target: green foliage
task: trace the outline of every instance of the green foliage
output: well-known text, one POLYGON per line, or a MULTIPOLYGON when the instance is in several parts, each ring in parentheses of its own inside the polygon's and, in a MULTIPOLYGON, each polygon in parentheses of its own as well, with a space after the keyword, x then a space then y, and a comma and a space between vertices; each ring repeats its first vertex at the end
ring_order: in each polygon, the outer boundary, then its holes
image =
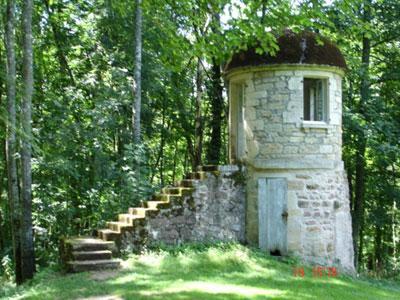
POLYGON ((13 278, 14 274, 14 270, 12 262, 12 259, 7 255, 1 259, 1 270, 2 278, 0 278, 0 282, 2 281, 4 282, 9 281, 13 278))
MULTIPOLYGON (((399 41, 397 33, 400 27, 399 18, 399 1, 359 1, 336 1, 335 6, 328 9, 328 14, 333 21, 333 34, 340 44, 347 59, 348 68, 344 88, 344 133, 343 137, 344 147, 343 156, 351 186, 351 197, 355 197, 355 183, 357 176, 357 158, 362 140, 366 139, 365 164, 365 214, 363 218, 363 232, 360 244, 362 250, 360 262, 360 269, 383 276, 394 276, 399 273, 398 239, 400 231, 399 221, 400 163, 398 154, 400 150, 399 137, 399 116, 400 108, 398 104, 400 83, 398 60, 400 56, 398 45, 399 41), (369 39, 371 48, 369 66, 361 63, 363 44, 365 38, 369 39), (362 81, 367 82, 369 92, 366 99, 361 99, 362 81)), ((354 201, 351 208, 354 210, 354 201)))
POLYGON ((154 193, 154 190, 149 182, 149 171, 148 160, 146 156, 146 150, 144 145, 135 145, 129 144, 125 146, 122 167, 122 181, 123 179, 121 194, 122 203, 119 204, 126 209, 130 207, 138 206, 141 200, 144 200, 154 193))

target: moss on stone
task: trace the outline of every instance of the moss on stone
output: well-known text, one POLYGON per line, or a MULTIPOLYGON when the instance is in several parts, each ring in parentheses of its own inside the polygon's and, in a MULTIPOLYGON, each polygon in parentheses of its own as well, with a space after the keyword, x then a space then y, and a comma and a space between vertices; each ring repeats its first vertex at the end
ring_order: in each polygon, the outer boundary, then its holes
POLYGON ((277 43, 279 47, 279 51, 273 56, 269 53, 259 54, 255 51, 259 47, 259 43, 254 45, 249 45, 248 50, 243 50, 233 55, 231 60, 225 65, 225 72, 240 67, 279 64, 311 64, 335 66, 346 70, 346 63, 344 58, 337 46, 327 39, 314 33, 306 31, 297 34, 289 30, 277 38, 277 43))
POLYGON ((191 211, 195 211, 196 207, 196 205, 195 201, 193 197, 189 197, 187 200, 187 205, 188 203, 189 208, 191 211))
POLYGON ((236 186, 242 186, 246 184, 246 176, 243 171, 237 171, 225 176, 227 178, 233 179, 235 187, 236 186))

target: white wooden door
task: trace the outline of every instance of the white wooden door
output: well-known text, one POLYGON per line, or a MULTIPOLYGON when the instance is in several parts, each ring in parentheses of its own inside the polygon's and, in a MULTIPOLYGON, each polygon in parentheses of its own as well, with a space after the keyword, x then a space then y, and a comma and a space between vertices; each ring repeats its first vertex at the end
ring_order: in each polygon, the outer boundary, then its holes
POLYGON ((273 255, 287 255, 287 220, 288 216, 287 209, 287 183, 286 178, 260 178, 258 182, 258 205, 259 227, 259 247, 273 255))

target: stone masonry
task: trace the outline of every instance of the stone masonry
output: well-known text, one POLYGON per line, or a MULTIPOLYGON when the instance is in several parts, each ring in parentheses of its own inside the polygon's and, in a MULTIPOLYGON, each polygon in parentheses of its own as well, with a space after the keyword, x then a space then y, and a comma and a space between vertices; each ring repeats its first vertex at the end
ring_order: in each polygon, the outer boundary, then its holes
POLYGON ((236 241, 244 242, 245 237, 244 233, 245 225, 245 199, 243 182, 240 181, 241 173, 237 166, 217 166, 219 170, 205 173, 204 179, 194 181, 193 190, 179 197, 170 196, 170 205, 155 212, 148 212, 146 217, 140 225, 134 226, 133 230, 124 232, 121 241, 121 249, 125 251, 137 251, 145 247, 161 245, 178 245, 184 243, 191 242, 236 241))
POLYGON ((227 166, 198 166, 199 171, 188 174, 187 178, 182 180, 171 187, 166 187, 146 201, 142 202, 140 206, 129 208, 128 213, 118 214, 118 221, 107 222, 107 228, 96 230, 98 238, 84 237, 62 238, 60 244, 60 253, 62 265, 66 271, 73 272, 119 268, 120 260, 112 258, 112 254, 117 255, 122 252, 128 253, 141 251, 149 247, 163 245, 177 245, 190 242, 210 243, 220 241, 227 242, 232 241, 245 242, 245 194, 243 173, 238 166, 231 165, 227 166))
POLYGON ((246 191, 247 197, 246 220, 246 239, 251 244, 258 244, 258 222, 257 191, 259 178, 286 178, 288 215, 287 222, 287 251, 310 262, 328 265, 337 265, 349 271, 353 271, 353 255, 348 190, 348 185, 341 156, 342 137, 341 122, 342 109, 341 98, 342 93, 341 86, 342 70, 336 67, 312 65, 298 65, 294 64, 239 68, 232 71, 226 76, 229 81, 231 110, 230 147, 231 161, 235 163, 244 163, 248 171, 246 191), (322 78, 327 80, 328 92, 327 99, 327 122, 303 121, 303 78, 322 78), (242 108, 238 107, 237 90, 243 91, 242 108), (242 126, 236 116, 241 108, 243 117, 242 126))

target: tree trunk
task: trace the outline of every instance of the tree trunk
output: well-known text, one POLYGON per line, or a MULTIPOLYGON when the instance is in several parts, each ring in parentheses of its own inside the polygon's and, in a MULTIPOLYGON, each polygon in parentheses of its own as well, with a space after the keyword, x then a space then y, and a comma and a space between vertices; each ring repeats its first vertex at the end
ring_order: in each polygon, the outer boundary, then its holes
POLYGON ((57 51, 56 53, 59 63, 60 67, 60 71, 63 75, 67 74, 70 79, 71 83, 75 86, 75 82, 73 74, 71 68, 70 68, 66 57, 64 53, 63 44, 63 39, 64 39, 58 26, 57 22, 54 21, 53 13, 51 9, 50 10, 50 5, 49 0, 44 0, 44 2, 48 16, 50 26, 51 26, 57 51))
POLYGON ((354 209, 354 203, 353 186, 353 170, 352 166, 348 165, 346 169, 347 169, 347 174, 349 190, 349 196, 350 208, 352 212, 354 209))
POLYGON ((175 148, 174 154, 173 165, 172 182, 173 183, 175 183, 176 177, 176 168, 177 164, 178 150, 178 139, 175 139, 175 143, 174 150, 175 148))
POLYGON ((209 145, 207 151, 207 160, 209 164, 218 164, 220 161, 220 155, 222 143, 221 138, 221 127, 223 118, 222 115, 224 107, 222 92, 223 92, 223 88, 221 82, 221 70, 219 64, 213 58, 211 81, 212 79, 209 96, 211 103, 211 136, 209 145))
POLYGON ((376 225, 375 236, 375 243, 374 247, 375 253, 374 258, 375 256, 374 263, 374 271, 378 274, 380 274, 382 271, 382 263, 384 254, 382 250, 382 228, 378 225, 377 227, 376 225))
POLYGON ((17 284, 22 284, 21 253, 20 222, 20 206, 17 171, 16 152, 16 72, 15 51, 14 47, 15 43, 15 4, 14 0, 7 0, 7 7, 6 39, 7 61, 7 110, 8 114, 7 121, 7 135, 6 142, 8 181, 8 196, 9 200, 12 229, 15 270, 17 284))
POLYGON ((201 165, 202 148, 203 138, 203 125, 202 118, 201 107, 203 88, 202 89, 203 81, 201 67, 201 58, 198 58, 197 66, 196 83, 196 90, 195 113, 195 136, 194 155, 192 165, 193 171, 196 171, 197 166, 201 165))
POLYGON ((137 146, 141 140, 141 76, 142 54, 142 15, 141 0, 136 0, 136 13, 135 44, 135 59, 134 78, 135 82, 134 93, 134 103, 132 115, 133 119, 132 122, 134 138, 134 141, 137 146))
POLYGON ((3 217, 1 209, 0 212, 0 249, 4 249, 4 242, 3 225, 2 227, 3 221, 3 217))
MULTIPOLYGON (((6 157, 5 140, 5 136, 1 141, 1 149, 4 154, 3 156, 4 162, 4 167, 2 171, 1 169, 0 186, 0 249, 5 249, 6 233, 6 227, 8 226, 2 226, 4 218, 2 215, 7 216, 7 214, 6 209, 2 211, 1 208, 1 204, 3 200, 2 197, 3 193, 4 181, 7 176, 7 172, 6 163, 7 165, 6 157), (3 214, 3 211, 6 212, 3 214)), ((2 95, 0 90, 0 108, 1 110, 2 99, 2 95)), ((2 83, 0 81, 0 87, 2 83)))
POLYGON ((392 214, 392 222, 391 226, 392 228, 391 233, 392 231, 391 240, 391 249, 392 247, 391 256, 393 257, 397 257, 397 243, 398 239, 397 234, 399 226, 400 227, 398 223, 399 223, 398 219, 400 219, 400 217, 398 218, 397 219, 398 211, 396 207, 396 200, 393 200, 392 209, 393 213, 392 214))
MULTIPOLYGON (((353 216, 353 237, 355 257, 355 262, 356 266, 362 261, 362 253, 359 248, 359 243, 362 236, 362 231, 364 219, 364 201, 365 181, 365 165, 366 137, 364 131, 360 130, 358 138, 358 148, 356 151, 356 165, 355 176, 356 174, 355 183, 355 196, 353 216)), ((364 34, 362 42, 362 56, 360 98, 359 112, 366 118, 368 118, 365 110, 366 104, 370 96, 369 70, 370 62, 370 56, 371 48, 370 39, 364 34)), ((368 1, 364 4, 364 13, 363 18, 365 22, 369 22, 371 18, 370 6, 372 2, 368 1)))
POLYGON ((158 169, 159 171, 161 183, 162 187, 164 185, 163 174, 163 163, 162 161, 164 153, 164 149, 165 139, 164 137, 166 129, 164 128, 165 126, 165 109, 163 106, 162 113, 162 123, 160 133, 160 144, 158 152, 156 161, 152 169, 152 174, 150 179, 150 183, 153 183, 154 177, 156 176, 157 170, 158 169))
POLYGON ((165 126, 166 117, 165 108, 163 108, 162 117, 162 124, 160 142, 160 161, 159 172, 160 176, 161 186, 164 186, 164 155, 165 139, 165 135, 166 131, 169 131, 169 126, 168 124, 166 129, 165 126))
POLYGON ((362 231, 364 215, 364 209, 365 171, 365 155, 366 143, 364 133, 359 133, 358 148, 356 151, 356 161, 355 184, 354 209, 352 216, 353 216, 353 238, 355 258, 355 265, 357 266, 362 257, 362 254, 359 250, 362 245, 362 241, 360 244, 360 237, 362 237, 362 231))
POLYGON ((31 123, 32 119, 31 112, 33 88, 33 60, 32 37, 32 17, 33 5, 32 0, 24 0, 23 21, 24 43, 23 50, 24 54, 23 59, 23 93, 22 114, 21 118, 23 135, 22 140, 21 160, 22 164, 22 206, 21 234, 22 260, 22 282, 33 278, 35 267, 32 219, 32 186, 31 163, 31 152, 32 132, 31 123))

